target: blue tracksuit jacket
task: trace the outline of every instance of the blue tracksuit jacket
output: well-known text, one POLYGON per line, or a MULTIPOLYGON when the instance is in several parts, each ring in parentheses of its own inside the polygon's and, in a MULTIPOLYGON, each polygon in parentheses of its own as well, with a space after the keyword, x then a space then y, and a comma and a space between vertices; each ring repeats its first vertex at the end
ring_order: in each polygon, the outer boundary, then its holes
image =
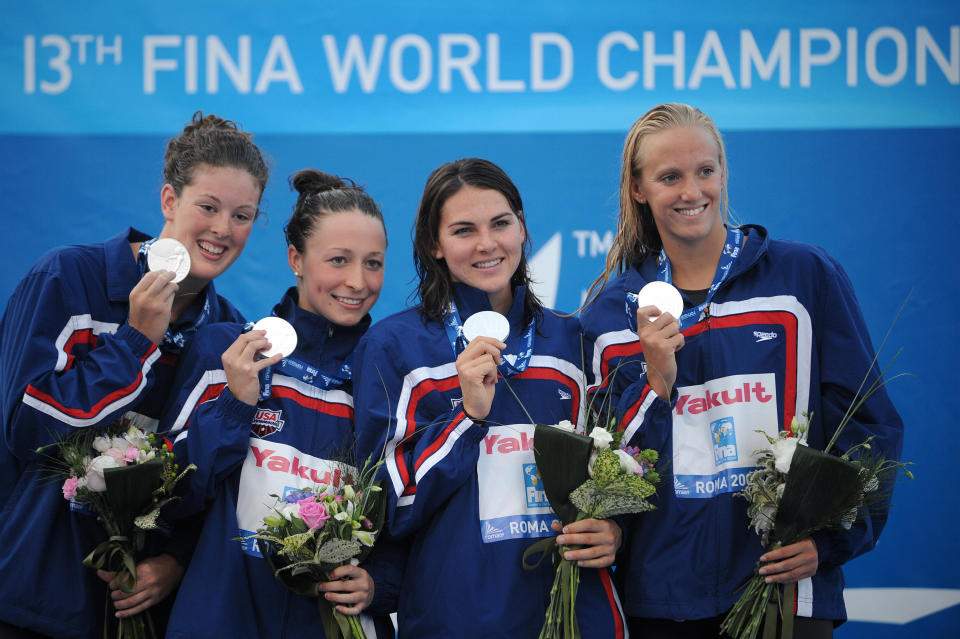
MULTIPOLYGON (((350 384, 326 390, 302 380, 289 368, 274 366, 270 396, 253 407, 235 398, 227 386, 220 357, 244 329, 239 323, 213 325, 203 329, 184 356, 177 375, 178 395, 160 424, 175 437, 174 451, 182 464, 193 463, 199 468, 188 476, 189 492, 177 509, 182 516, 205 509, 197 546, 178 593, 166 637, 301 638, 324 636, 316 600, 290 592, 274 578, 253 541, 240 542, 235 538, 254 533, 273 504, 271 493, 281 495, 340 477, 342 472, 330 463, 353 451, 353 403, 350 384)), ((297 289, 290 289, 273 312, 291 323, 297 331, 298 345, 291 357, 328 374, 336 374, 369 324, 369 319, 354 327, 339 326, 297 307, 297 289)), ((386 616, 375 620, 361 616, 368 638, 393 637, 393 630, 386 616)))
MULTIPOLYGON (((810 414, 809 446, 823 450, 865 376, 870 371, 874 353, 851 283, 840 265, 822 250, 800 243, 768 239, 766 229, 748 225, 743 252, 700 320, 684 330, 685 345, 677 354, 678 375, 670 402, 660 399, 647 383, 642 353, 625 309, 625 295, 658 278, 655 255, 610 281, 581 317, 585 336, 592 341, 595 401, 613 401, 622 416, 626 442, 658 450, 667 463, 656 511, 634 518, 617 573, 623 583, 624 607, 630 616, 696 620, 721 614, 731 607, 763 551, 758 537, 748 526, 745 500, 736 497, 755 461, 753 452, 768 445, 758 428, 774 436, 797 415, 810 414)), ((844 619, 842 563, 874 547, 887 516, 876 514, 847 531, 823 531, 814 534, 820 562, 816 576, 799 582, 795 605, 798 615, 830 619, 844 619)), ((903 438, 902 422, 884 390, 872 397, 849 424, 837 444, 843 451, 874 434, 874 450, 898 460, 903 438)))
MULTIPOLYGON (((0 620, 56 637, 100 637, 106 585, 80 562, 105 536, 95 518, 85 511, 74 513, 60 491, 60 482, 44 480, 43 459, 35 449, 56 442, 77 429, 101 427, 134 411, 140 423, 156 423, 168 394, 179 355, 159 349, 144 335, 127 325, 129 293, 141 277, 129 243, 145 241, 151 236, 129 229, 103 243, 63 247, 47 253, 31 269, 12 294, 0 324, 0 368, 3 429, 0 450, 0 575, 0 620)), ((240 320, 239 311, 217 295, 211 282, 207 295, 211 321, 240 320)), ((190 308, 173 328, 191 324, 201 312, 199 303, 190 308)))
MULTIPOLYGON (((356 418, 360 455, 385 449, 390 501, 390 532, 410 549, 398 596, 399 637, 517 638, 539 635, 555 571, 548 560, 531 573, 521 569, 521 555, 536 539, 553 535, 549 525, 555 518, 541 489, 533 453, 533 419, 540 423, 583 422, 585 382, 578 322, 547 311, 537 329, 529 368, 499 382, 492 408, 483 425, 472 422, 460 408, 461 396, 453 348, 442 323, 423 321, 417 309, 408 309, 376 323, 364 337, 357 351, 355 373, 356 418)), ((623 618, 608 570, 582 569, 577 608, 583 637, 624 637, 623 618)), ((474 312, 491 309, 486 293, 457 283, 454 295, 464 321, 474 312)), ((508 317, 512 330, 504 356, 516 355, 522 326, 523 289, 517 291, 508 317)))

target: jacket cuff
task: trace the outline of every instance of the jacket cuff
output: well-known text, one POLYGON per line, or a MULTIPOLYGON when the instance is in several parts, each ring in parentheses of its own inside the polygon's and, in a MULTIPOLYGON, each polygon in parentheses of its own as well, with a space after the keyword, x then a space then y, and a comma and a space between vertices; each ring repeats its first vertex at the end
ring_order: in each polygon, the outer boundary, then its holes
POLYGON ((151 340, 142 333, 128 324, 123 324, 114 334, 115 337, 122 340, 128 344, 133 352, 140 357, 144 356, 153 348, 158 348, 151 340))

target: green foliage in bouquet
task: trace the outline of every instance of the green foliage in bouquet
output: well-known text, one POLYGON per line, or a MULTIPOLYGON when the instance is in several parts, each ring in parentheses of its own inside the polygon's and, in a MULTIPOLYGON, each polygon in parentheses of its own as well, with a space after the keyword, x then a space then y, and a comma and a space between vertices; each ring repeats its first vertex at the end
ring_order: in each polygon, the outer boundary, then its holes
POLYGON ((275 502, 271 513, 264 517, 263 525, 254 535, 240 539, 256 539, 264 559, 277 580, 291 591, 304 596, 316 597, 326 637, 332 639, 340 637, 365 638, 358 617, 342 615, 324 598, 318 596, 318 584, 330 581, 330 575, 337 567, 350 563, 356 565, 363 561, 371 551, 384 522, 386 503, 381 481, 374 479, 382 461, 374 463, 369 458, 358 472, 349 465, 340 463, 340 472, 333 475, 348 478, 342 486, 324 484, 290 493, 284 497, 273 495, 275 502))
MULTIPOLYGON (((137 560, 144 550, 147 533, 161 528, 160 515, 163 506, 178 498, 173 494, 175 485, 196 466, 192 465, 181 471, 175 462, 170 441, 130 425, 128 420, 122 418, 107 426, 102 436, 91 429, 78 430, 71 436, 37 451, 46 457, 44 471, 55 481, 61 481, 64 499, 88 506, 97 516, 108 538, 96 546, 83 560, 83 565, 94 570, 115 571, 117 584, 125 592, 133 592, 137 586, 137 560), (53 454, 46 452, 49 447, 55 450, 53 454)), ((112 624, 116 623, 116 638, 155 638, 156 630, 149 610, 127 618, 117 620, 112 613, 109 593, 105 605, 105 636, 112 624)))
MULTIPOLYGON (((857 520, 879 509, 887 509, 887 498, 897 472, 902 469, 911 480, 910 463, 891 460, 873 452, 873 435, 839 455, 830 454, 842 432, 866 401, 889 381, 884 378, 892 361, 870 381, 879 353, 890 334, 889 329, 861 384, 823 452, 805 445, 810 416, 794 417, 787 430, 780 431, 777 438, 765 435, 771 447, 756 451, 759 468, 748 474, 745 488, 739 495, 748 501, 749 526, 759 534, 764 548, 775 549, 799 542, 817 531, 832 529, 849 529, 857 520)), ((794 583, 785 585, 785 607, 778 600, 780 591, 776 584, 767 584, 759 571, 759 562, 753 574, 744 586, 744 590, 722 623, 721 631, 736 639, 754 639, 763 624, 768 629, 776 628, 776 618, 782 608, 782 636, 786 639, 792 636, 794 583)))

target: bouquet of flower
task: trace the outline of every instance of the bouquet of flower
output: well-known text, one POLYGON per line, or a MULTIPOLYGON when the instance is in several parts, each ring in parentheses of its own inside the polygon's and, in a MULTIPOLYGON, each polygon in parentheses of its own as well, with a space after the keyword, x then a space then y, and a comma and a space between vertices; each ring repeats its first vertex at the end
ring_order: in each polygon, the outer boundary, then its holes
MULTIPOLYGON (((118 586, 126 592, 135 591, 137 584, 136 558, 144 549, 147 532, 160 528, 160 512, 164 505, 177 498, 172 494, 175 485, 186 473, 194 469, 193 464, 181 472, 175 463, 170 441, 145 432, 121 418, 107 427, 105 434, 97 436, 87 428, 53 445, 57 454, 48 456, 47 469, 58 479, 63 478, 62 492, 65 499, 89 508, 96 514, 108 537, 89 553, 82 563, 89 568, 115 571, 118 586)), ((154 637, 156 633, 149 610, 131 617, 117 620, 117 637, 154 637)), ((114 619, 108 604, 105 615, 105 633, 114 619)))
MULTIPOLYGON (((369 553, 383 524, 386 504, 380 481, 375 479, 377 470, 382 462, 371 463, 369 459, 358 473, 344 463, 340 475, 349 478, 343 485, 324 484, 288 493, 285 497, 271 495, 275 500, 271 513, 264 517, 262 526, 254 535, 241 539, 256 539, 263 555, 275 577, 286 587, 300 595, 318 597, 317 584, 330 580, 330 574, 335 568, 350 563, 357 566, 369 553), (350 483, 350 478, 355 472, 356 480, 350 483)), ((366 639, 357 616, 342 615, 322 596, 317 600, 326 638, 350 637, 354 639, 366 639)))
MULTIPOLYGON (((881 486, 888 486, 897 470, 903 469, 908 477, 913 478, 907 464, 870 453, 872 436, 838 456, 829 454, 838 437, 855 412, 884 383, 878 379, 862 396, 858 393, 823 452, 806 446, 806 435, 809 425, 808 416, 793 419, 788 430, 781 431, 777 438, 767 437, 771 447, 757 451, 759 468, 748 474, 745 488, 739 495, 747 499, 750 525, 760 536, 764 548, 775 549, 801 541, 817 531, 828 529, 848 529, 856 522, 862 511, 884 501, 881 486)), ((762 625, 774 629, 780 607, 778 603, 779 589, 756 571, 721 625, 721 631, 736 639, 754 639, 762 625)), ((795 582, 785 585, 782 625, 784 636, 791 636, 793 624, 793 599, 795 582)))
MULTIPOLYGON (((555 513, 564 524, 587 518, 605 519, 618 515, 644 512, 656 508, 648 500, 656 491, 659 476, 654 467, 658 458, 657 452, 618 445, 622 433, 599 426, 593 428, 588 436, 574 434, 572 425, 566 421, 554 426, 536 424, 534 438, 534 455, 546 495, 555 513)), ((576 562, 563 559, 563 553, 573 547, 557 547, 556 537, 549 537, 531 546, 523 555, 524 569, 535 569, 545 556, 556 550, 558 558, 556 573, 540 639, 580 637, 575 608, 580 569, 576 562), (541 559, 532 565, 528 560, 539 554, 541 559)))

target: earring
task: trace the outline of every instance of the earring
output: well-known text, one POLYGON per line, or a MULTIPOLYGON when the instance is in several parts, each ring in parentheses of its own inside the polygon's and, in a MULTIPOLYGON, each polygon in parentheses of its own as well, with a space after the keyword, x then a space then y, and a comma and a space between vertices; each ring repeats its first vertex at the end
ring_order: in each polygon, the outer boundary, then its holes
POLYGON ((299 271, 294 271, 295 278, 299 278, 298 279, 301 277, 299 271))

